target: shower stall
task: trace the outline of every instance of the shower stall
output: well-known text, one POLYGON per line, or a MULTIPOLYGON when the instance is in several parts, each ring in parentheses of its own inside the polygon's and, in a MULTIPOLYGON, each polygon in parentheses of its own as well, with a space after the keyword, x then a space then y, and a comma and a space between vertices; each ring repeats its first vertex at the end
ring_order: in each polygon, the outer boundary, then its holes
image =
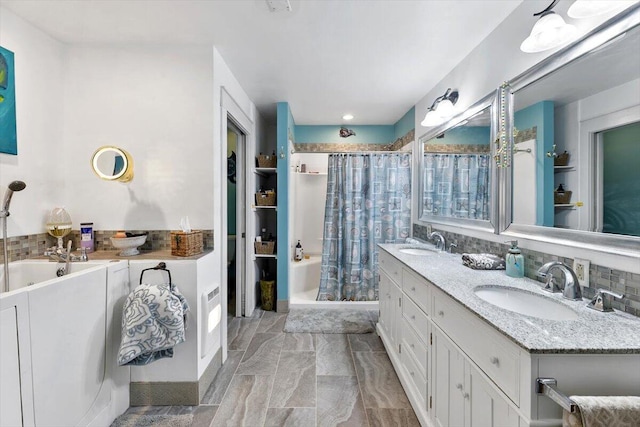
POLYGON ((293 153, 291 159, 289 209, 289 225, 292 247, 299 239, 306 253, 302 261, 290 261, 289 274, 290 307, 336 308, 341 307, 368 309, 377 309, 377 243, 404 241, 410 232, 410 177, 411 153, 372 152, 339 154, 317 153, 293 153), (345 190, 346 194, 337 194, 336 189, 345 190), (364 215, 353 211, 366 211, 364 215), (327 210, 327 200, 332 202, 327 210), (332 191, 327 198, 328 187, 332 191), (351 212, 344 216, 339 212, 351 212))

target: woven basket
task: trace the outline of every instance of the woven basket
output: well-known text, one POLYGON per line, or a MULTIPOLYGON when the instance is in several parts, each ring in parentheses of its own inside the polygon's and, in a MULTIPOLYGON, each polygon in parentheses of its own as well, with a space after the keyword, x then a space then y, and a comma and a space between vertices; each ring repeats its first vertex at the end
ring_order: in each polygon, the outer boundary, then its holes
POLYGON ((256 205, 259 206, 275 206, 276 204, 276 193, 273 191, 270 191, 266 192, 257 192, 255 198, 256 196, 256 205))
POLYGON ((569 191, 565 190, 564 192, 560 192, 554 191, 554 204, 566 204, 570 203, 572 192, 573 191, 569 191))
POLYGON ((266 255, 270 255, 274 254, 275 246, 275 242, 273 241, 270 241, 266 242, 254 242, 255 253, 258 254, 266 255))
POLYGON ((554 166, 567 166, 569 161, 569 154, 566 150, 564 152, 558 155, 554 159, 554 166))
POLYGON ((203 252, 203 235, 202 231, 194 231, 187 233, 179 231, 171 231, 171 255, 186 257, 199 254, 203 252))
POLYGON ((258 167, 265 168, 272 168, 276 167, 277 161, 277 157, 274 155, 260 155, 258 156, 257 157, 258 167))

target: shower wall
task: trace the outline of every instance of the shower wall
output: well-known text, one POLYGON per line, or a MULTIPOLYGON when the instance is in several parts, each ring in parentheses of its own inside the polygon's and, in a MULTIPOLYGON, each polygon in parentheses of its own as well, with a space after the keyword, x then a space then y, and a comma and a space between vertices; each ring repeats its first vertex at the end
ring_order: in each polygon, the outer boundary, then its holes
POLYGON ((291 156, 292 174, 292 189, 290 201, 290 235, 292 248, 299 239, 306 254, 321 254, 322 250, 323 225, 324 221, 324 211, 326 196, 328 153, 295 153, 291 156), (306 173, 295 172, 303 163, 306 167, 306 173))

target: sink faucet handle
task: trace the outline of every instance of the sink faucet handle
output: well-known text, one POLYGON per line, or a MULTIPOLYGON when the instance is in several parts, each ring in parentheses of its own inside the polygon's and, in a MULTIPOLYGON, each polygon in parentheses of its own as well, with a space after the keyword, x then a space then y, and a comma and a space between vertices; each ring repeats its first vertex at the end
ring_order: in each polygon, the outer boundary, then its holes
POLYGON ((589 304, 587 306, 590 308, 603 312, 609 312, 613 311, 612 303, 614 299, 620 299, 624 298, 624 294, 616 293, 605 289, 599 288, 596 294, 589 304))
POLYGON ((556 280, 553 276, 553 275, 548 273, 541 277, 546 277, 545 284, 544 288, 542 289, 548 292, 555 293, 562 292, 562 288, 561 290, 556 280))
POLYGON ((453 253, 453 248, 457 248, 459 246, 455 243, 450 243, 448 251, 449 253, 453 253))

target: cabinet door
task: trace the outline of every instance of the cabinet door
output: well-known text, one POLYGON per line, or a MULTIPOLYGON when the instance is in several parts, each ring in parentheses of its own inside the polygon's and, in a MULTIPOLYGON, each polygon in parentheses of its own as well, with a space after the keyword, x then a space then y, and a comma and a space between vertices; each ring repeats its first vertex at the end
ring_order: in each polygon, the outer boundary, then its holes
POLYGON ((2 380, 0 384, 0 395, 3 397, 0 400, 0 425, 5 426, 22 426, 22 421, 21 394, 19 360, 18 336, 16 316, 16 307, 11 307, 0 311, 0 370, 2 380))
POLYGON ((433 327, 432 372, 432 392, 434 407, 432 412, 436 426, 441 427, 464 427, 464 412, 465 400, 463 396, 464 382, 464 358, 455 345, 445 337, 437 327, 433 327))
POLYGON ((379 322, 382 328, 390 339, 390 310, 391 292, 390 287, 391 285, 390 280, 386 273, 381 271, 380 273, 379 288, 379 308, 380 312, 379 317, 379 322))
POLYGON ((469 362, 465 362, 465 378, 464 391, 463 395, 465 400, 465 425, 468 427, 518 427, 519 423, 519 417, 510 407, 506 399, 493 389, 482 375, 476 366, 469 362))

